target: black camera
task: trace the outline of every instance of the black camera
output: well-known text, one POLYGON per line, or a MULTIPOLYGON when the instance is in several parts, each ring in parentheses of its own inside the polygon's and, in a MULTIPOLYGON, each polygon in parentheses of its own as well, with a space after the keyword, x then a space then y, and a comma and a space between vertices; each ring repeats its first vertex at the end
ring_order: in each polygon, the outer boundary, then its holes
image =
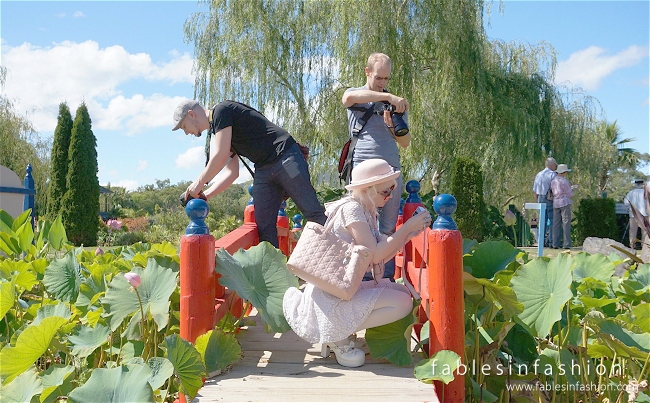
MULTIPOLYGON (((179 198, 180 203, 182 207, 186 207, 187 203, 191 200, 195 198, 188 194, 186 198, 186 192, 182 192, 179 198)), ((204 194, 202 190, 199 194, 198 198, 205 200, 207 200, 206 196, 204 194)))
POLYGON ((409 133, 408 125, 404 117, 404 113, 395 113, 395 106, 387 102, 383 102, 383 106, 380 110, 381 114, 384 111, 390 111, 394 130, 395 136, 400 137, 404 136, 409 133))

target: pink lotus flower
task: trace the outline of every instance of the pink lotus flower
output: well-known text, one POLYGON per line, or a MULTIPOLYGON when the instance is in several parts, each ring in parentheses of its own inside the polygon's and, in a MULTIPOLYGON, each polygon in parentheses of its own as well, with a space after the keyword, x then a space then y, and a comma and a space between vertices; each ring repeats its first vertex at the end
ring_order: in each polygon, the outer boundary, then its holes
POLYGON ((141 279, 139 275, 133 272, 129 272, 129 273, 124 274, 125 279, 129 282, 129 284, 135 288, 138 288, 141 283, 141 279))
POLYGON ((508 210, 507 209, 504 215, 504 221, 507 227, 508 226, 513 226, 515 225, 517 220, 516 217, 512 211, 508 210))
POLYGON ((99 247, 97 247, 96 251, 95 249, 95 254, 96 256, 103 255, 104 253, 104 251, 99 247))
POLYGON ((107 225, 111 230, 118 231, 122 229, 122 222, 118 220, 113 219, 109 219, 107 222, 107 225))

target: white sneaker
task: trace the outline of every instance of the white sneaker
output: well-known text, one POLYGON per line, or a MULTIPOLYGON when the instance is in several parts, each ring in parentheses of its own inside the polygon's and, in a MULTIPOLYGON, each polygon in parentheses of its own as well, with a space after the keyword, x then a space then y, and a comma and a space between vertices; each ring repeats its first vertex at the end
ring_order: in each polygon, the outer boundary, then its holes
POLYGON ((339 365, 347 367, 361 367, 365 362, 365 353, 361 350, 354 347, 354 342, 350 341, 349 343, 342 346, 338 346, 333 343, 323 344, 321 354, 322 357, 327 357, 331 349, 335 354, 336 359, 339 365))

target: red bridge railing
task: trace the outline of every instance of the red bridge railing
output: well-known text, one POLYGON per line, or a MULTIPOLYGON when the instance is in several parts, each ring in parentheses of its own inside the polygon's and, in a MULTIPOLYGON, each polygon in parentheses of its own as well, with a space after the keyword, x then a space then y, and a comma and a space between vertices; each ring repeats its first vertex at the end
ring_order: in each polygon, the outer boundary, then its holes
MULTIPOLYGON (((433 206, 438 216, 432 226, 410 241, 396 258, 396 278, 403 277, 420 295, 422 301, 418 314, 419 323, 414 327, 418 335, 425 321, 430 321, 430 329, 428 350, 430 356, 441 350, 451 350, 464 358, 464 305, 462 275, 463 270, 462 253, 462 237, 451 216, 456 208, 456 200, 450 195, 439 195, 434 200, 433 206)), ((244 224, 215 242, 203 220, 207 215, 207 203, 200 199, 193 199, 187 205, 186 210, 191 222, 181 240, 180 263, 180 336, 193 343, 198 336, 212 330, 218 321, 230 311, 234 316, 240 316, 243 304, 239 296, 219 284, 219 274, 215 272, 215 251, 221 247, 232 254, 241 248, 246 249, 260 243, 255 223, 253 206, 249 203, 244 212, 244 224)), ((455 379, 447 385, 435 381, 435 388, 439 401, 450 402, 463 402, 465 394, 464 387, 464 376, 456 375, 455 379)), ((282 208, 277 219, 279 249, 289 256, 295 242, 286 214, 282 208)), ((409 194, 398 221, 398 225, 410 218, 417 207, 423 205, 417 193, 420 187, 418 181, 409 181, 405 187, 409 194)))

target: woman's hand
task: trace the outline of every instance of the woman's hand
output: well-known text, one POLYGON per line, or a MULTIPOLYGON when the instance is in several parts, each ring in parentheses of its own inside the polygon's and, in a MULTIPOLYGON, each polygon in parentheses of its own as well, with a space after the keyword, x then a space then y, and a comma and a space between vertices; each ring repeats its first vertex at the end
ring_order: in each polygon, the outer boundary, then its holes
POLYGON ((407 240, 421 233, 425 228, 430 226, 432 222, 432 218, 428 210, 419 214, 413 216, 402 225, 406 226, 409 233, 407 237, 407 240))

